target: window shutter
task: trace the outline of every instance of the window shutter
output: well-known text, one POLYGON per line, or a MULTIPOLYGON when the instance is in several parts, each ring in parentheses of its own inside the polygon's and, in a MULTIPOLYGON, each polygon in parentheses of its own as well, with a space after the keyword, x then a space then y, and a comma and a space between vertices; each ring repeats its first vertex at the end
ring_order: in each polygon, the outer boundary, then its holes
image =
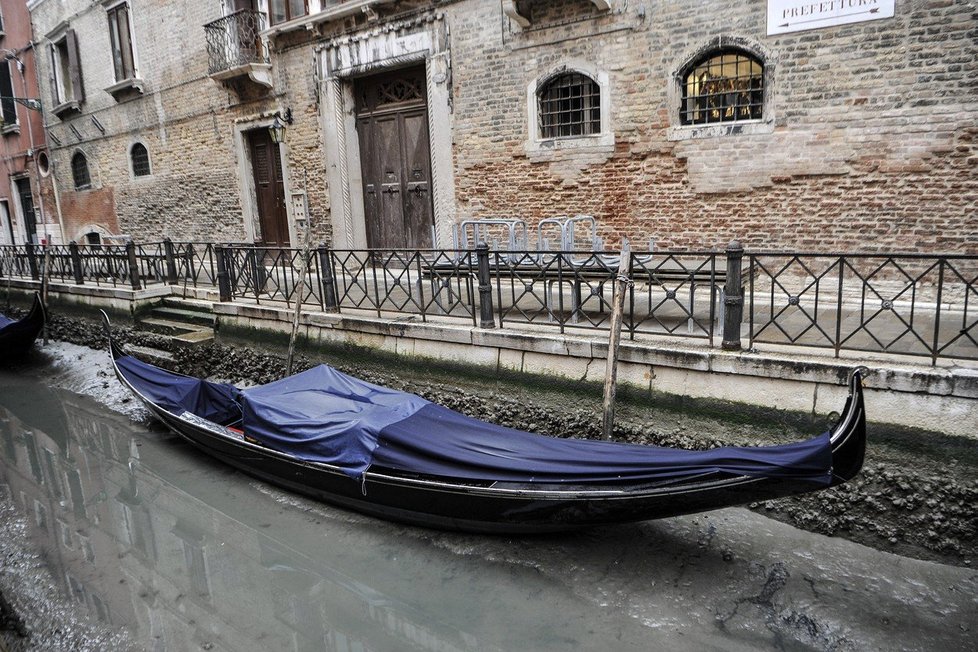
POLYGON ((84 101, 85 97, 78 45, 74 30, 69 29, 66 33, 66 44, 68 52, 69 66, 69 73, 72 85, 73 99, 80 103, 84 101))
POLYGON ((57 52, 55 44, 49 44, 50 68, 48 76, 50 84, 52 97, 53 103, 52 101, 53 106, 57 106, 63 102, 58 90, 57 77, 57 52))

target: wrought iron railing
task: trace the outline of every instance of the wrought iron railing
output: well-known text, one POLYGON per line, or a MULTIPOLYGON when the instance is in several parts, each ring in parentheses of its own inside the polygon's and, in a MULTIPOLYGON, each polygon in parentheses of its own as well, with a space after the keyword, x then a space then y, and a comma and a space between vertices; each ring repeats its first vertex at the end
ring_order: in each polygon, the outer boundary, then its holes
POLYGON ((834 349, 837 356, 841 350, 877 351, 930 357, 934 362, 939 357, 978 358, 978 258, 973 256, 772 254, 749 254, 746 274, 750 285, 749 342, 782 343, 834 349))
POLYGON ((209 23, 204 26, 208 56, 208 73, 213 74, 248 64, 259 63, 268 63, 269 58, 260 34, 266 27, 266 17, 264 13, 252 10, 242 9, 209 23))
MULTIPOLYGON (((248 245, 164 241, 144 244, 42 247, 35 245, 0 246, 0 279, 49 279, 64 283, 118 286, 136 289, 165 284, 174 288, 216 290, 222 301, 299 304, 321 310, 425 320, 435 317, 463 320, 481 327, 516 328, 530 325, 563 333, 609 329, 613 290, 619 267, 618 255, 592 252, 492 251, 486 246, 463 250, 333 250, 323 246, 309 250, 265 248, 248 245)), ((626 336, 664 335, 697 338, 725 348, 777 344, 827 348, 840 355, 842 351, 870 351, 939 358, 978 359, 978 256, 864 255, 781 253, 746 253, 735 246, 719 252, 635 252, 625 266, 629 282, 623 324, 626 336)))

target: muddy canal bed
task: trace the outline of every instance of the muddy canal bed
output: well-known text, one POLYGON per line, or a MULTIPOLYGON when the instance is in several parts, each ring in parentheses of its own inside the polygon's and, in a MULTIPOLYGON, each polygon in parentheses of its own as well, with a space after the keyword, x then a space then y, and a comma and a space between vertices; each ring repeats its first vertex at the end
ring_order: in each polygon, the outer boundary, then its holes
MULTIPOLYGON (((107 353, 59 343, 46 348, 13 383, 36 379, 20 397, 20 415, 0 414, 0 429, 35 430, 36 470, 25 440, 5 443, 0 520, 0 639, 13 649, 337 649, 581 650, 710 649, 974 649, 978 640, 978 573, 973 569, 975 493, 973 447, 958 441, 940 451, 910 433, 872 433, 867 470, 850 486, 804 497, 704 514, 555 536, 514 538, 471 536, 399 526, 315 503, 257 482, 199 455, 151 422, 109 373, 107 353), (24 428, 23 405, 35 405, 53 384, 56 403, 69 426, 63 439, 47 434, 58 426, 46 421, 24 428), (61 495, 44 478, 48 451, 61 481, 61 495), (73 499, 71 468, 77 471, 84 500, 73 499)), ((597 399, 570 386, 537 386, 463 375, 458 369, 394 366, 390 360, 367 361, 355 352, 333 352, 323 359, 370 381, 410 390, 467 413, 507 425, 552 434, 597 435, 597 399)), ((769 414, 717 415, 711 406, 655 406, 625 395, 617 437, 630 441, 690 447, 787 441, 812 434, 813 424, 769 414)), ((177 357, 176 370, 239 382, 267 382, 284 373, 282 357, 273 349, 217 345, 177 357)), ((101 337, 91 323, 56 321, 53 334, 60 339, 98 346, 101 337)), ((123 337, 144 344, 161 344, 154 336, 123 330, 123 337)), ((320 361, 311 357, 300 359, 299 369, 320 361)))

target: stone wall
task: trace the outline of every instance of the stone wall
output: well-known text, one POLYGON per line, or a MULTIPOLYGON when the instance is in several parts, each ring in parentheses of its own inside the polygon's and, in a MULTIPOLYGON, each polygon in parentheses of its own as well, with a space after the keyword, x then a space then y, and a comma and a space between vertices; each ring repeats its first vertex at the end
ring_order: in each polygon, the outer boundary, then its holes
POLYGON ((234 150, 232 120, 264 110, 267 100, 247 101, 207 76, 207 56, 203 25, 222 16, 221 1, 171 3, 162 1, 133 3, 132 12, 135 58, 143 92, 126 92, 115 97, 106 90, 114 84, 106 10, 102 5, 84 0, 46 1, 33 5, 32 16, 40 56, 41 90, 51 137, 51 158, 61 196, 62 216, 68 241, 81 239, 89 229, 119 233, 145 241, 168 236, 176 240, 243 240, 246 236, 242 218, 237 155, 234 150), (50 35, 65 20, 78 38, 85 97, 79 111, 57 117, 49 111, 55 105, 51 85, 50 35), (70 161, 78 151, 87 157, 93 188, 75 190, 70 161), (152 174, 137 177, 131 171, 130 148, 139 141, 148 149, 152 174))

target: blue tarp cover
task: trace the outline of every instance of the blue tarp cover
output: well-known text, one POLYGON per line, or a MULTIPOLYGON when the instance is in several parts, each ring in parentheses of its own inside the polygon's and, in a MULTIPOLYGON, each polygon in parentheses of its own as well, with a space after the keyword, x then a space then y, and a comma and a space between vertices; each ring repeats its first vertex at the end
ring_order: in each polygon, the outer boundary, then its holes
POLYGON ((434 404, 429 404, 412 416, 383 429, 373 460, 375 465, 436 475, 518 482, 531 480, 548 483, 564 483, 672 479, 719 471, 755 476, 800 479, 826 484, 830 483, 831 449, 828 433, 810 440, 778 446, 747 448, 727 447, 704 451, 694 451, 603 441, 553 438, 493 425, 434 404))
POLYGON ((188 411, 210 421, 221 424, 225 424, 240 418, 240 408, 234 400, 239 390, 231 384, 209 382, 186 376, 169 372, 138 360, 129 355, 116 360, 117 365, 127 379, 139 392, 164 409, 176 415, 188 411))
POLYGON ((1 329, 12 323, 14 323, 15 320, 10 319, 5 316, 1 314, 0 315, 0 329, 1 329))
POLYGON ((178 414, 185 409, 218 423, 241 406, 243 431, 270 447, 303 459, 336 465, 355 478, 372 466, 428 475, 489 481, 561 483, 592 483, 618 480, 647 481, 678 479, 716 471, 754 476, 800 480, 827 485, 831 478, 831 447, 828 433, 809 440, 778 446, 746 448, 726 447, 701 452, 600 441, 552 438, 494 425, 458 413, 411 394, 388 389, 353 378, 324 365, 270 384, 240 391, 229 385, 209 383, 169 373, 129 358, 121 358, 120 369, 140 391, 165 408, 178 414))
POLYGON ((307 459, 324 462, 341 467, 350 475, 359 476, 369 467, 382 430, 387 426, 405 420, 429 402, 419 397, 371 384, 349 376, 324 364, 304 372, 263 386, 244 390, 241 395, 244 429, 246 433, 276 449, 307 459))

